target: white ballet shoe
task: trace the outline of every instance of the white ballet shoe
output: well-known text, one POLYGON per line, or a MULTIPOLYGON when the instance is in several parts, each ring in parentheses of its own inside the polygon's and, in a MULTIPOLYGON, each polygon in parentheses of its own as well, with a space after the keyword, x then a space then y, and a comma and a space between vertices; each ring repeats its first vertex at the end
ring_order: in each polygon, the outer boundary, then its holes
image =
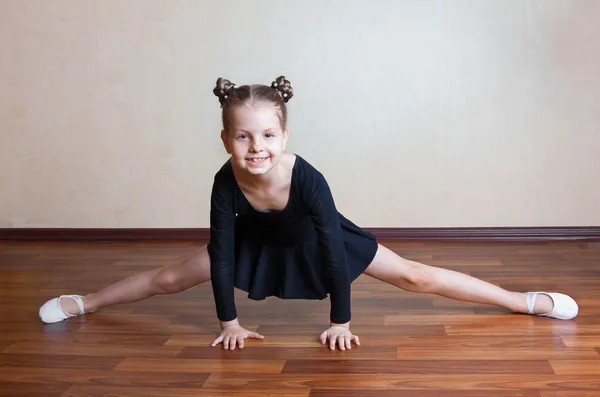
POLYGON ((544 316, 564 320, 569 320, 575 318, 578 313, 578 306, 575 300, 569 296, 561 293, 535 292, 525 292, 529 314, 540 316, 544 316), (552 300, 554 305, 552 310, 548 313, 538 314, 534 313, 535 302, 538 294, 544 294, 549 296, 552 300))
POLYGON ((85 314, 83 301, 82 296, 78 295, 62 295, 48 301, 40 308, 39 313, 40 318, 43 322, 48 323, 54 323, 62 321, 66 319, 80 315, 85 314), (63 298, 72 298, 76 303, 79 308, 79 314, 71 314, 64 311, 60 305, 60 300, 63 298))

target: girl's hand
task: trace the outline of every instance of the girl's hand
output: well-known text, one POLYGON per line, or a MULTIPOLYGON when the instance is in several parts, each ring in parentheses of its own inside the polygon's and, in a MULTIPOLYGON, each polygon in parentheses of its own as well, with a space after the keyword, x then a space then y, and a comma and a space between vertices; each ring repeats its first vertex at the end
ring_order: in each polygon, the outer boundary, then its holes
POLYGON ((360 345, 359 339, 357 335, 354 335, 350 332, 349 327, 337 325, 332 325, 329 329, 323 332, 320 337, 321 342, 324 346, 329 339, 330 350, 335 350, 336 344, 339 345, 340 350, 351 349, 352 342, 357 343, 355 344, 360 345))
POLYGON ((244 346, 244 338, 262 339, 265 337, 255 332, 252 332, 245 329, 238 324, 234 324, 223 328, 219 336, 212 344, 213 347, 217 345, 222 342, 225 350, 229 349, 234 350, 237 344, 241 350, 244 346))

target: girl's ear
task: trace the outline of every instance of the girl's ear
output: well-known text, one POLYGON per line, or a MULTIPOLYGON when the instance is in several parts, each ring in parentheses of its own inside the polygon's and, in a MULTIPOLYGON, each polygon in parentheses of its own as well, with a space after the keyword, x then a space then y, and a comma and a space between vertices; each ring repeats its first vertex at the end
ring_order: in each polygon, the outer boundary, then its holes
POLYGON ((283 145, 284 149, 285 149, 289 136, 289 128, 285 128, 287 129, 283 130, 283 145))
POLYGON ((223 143, 224 147, 228 154, 232 154, 231 148, 228 141, 227 140, 227 134, 225 130, 222 130, 221 133, 221 139, 223 143))
POLYGON ((287 127, 283 132, 285 138, 287 139, 289 136, 289 127, 287 127))

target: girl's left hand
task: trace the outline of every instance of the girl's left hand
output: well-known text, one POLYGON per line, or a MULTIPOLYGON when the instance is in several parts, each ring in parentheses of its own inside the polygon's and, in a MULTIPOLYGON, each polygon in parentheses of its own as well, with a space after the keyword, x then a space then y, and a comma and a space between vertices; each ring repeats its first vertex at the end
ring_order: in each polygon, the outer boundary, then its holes
POLYGON ((348 327, 340 326, 331 326, 330 328, 322 333, 320 337, 321 342, 324 346, 329 339, 330 350, 335 350, 337 344, 341 350, 351 349, 352 342, 356 343, 356 345, 360 345, 360 342, 358 336, 352 334, 348 327))

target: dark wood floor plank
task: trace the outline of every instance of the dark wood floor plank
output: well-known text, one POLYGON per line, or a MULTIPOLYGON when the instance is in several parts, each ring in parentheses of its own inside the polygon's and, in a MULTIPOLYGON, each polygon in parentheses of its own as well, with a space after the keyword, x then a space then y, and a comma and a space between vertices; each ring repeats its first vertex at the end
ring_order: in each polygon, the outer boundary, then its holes
POLYGON ((230 373, 254 373, 258 374, 273 373, 280 373, 286 361, 270 359, 266 360, 255 359, 237 360, 205 359, 182 359, 126 358, 114 369, 117 371, 140 371, 151 372, 155 371, 162 372, 208 372, 215 373, 219 372, 230 373))
POLYGON ((244 390, 240 391, 230 390, 181 388, 177 389, 170 389, 167 395, 164 390, 149 388, 142 388, 136 387, 120 388, 100 386, 86 386, 76 385, 69 390, 61 397, 103 397, 107 396, 116 397, 137 397, 141 396, 154 397, 177 396, 194 397, 254 397, 308 397, 310 391, 296 390, 244 390))
POLYGON ((18 394, 19 393, 23 394, 28 391, 32 395, 37 395, 38 392, 44 393, 44 392, 52 394, 53 393, 57 393, 59 394, 67 390, 74 385, 65 382, 59 383, 38 383, 28 382, 8 381, 0 380, 0 396, 3 395, 1 391, 12 391, 18 394))
POLYGON ((541 397, 598 397, 598 391, 582 390, 559 390, 555 391, 540 391, 541 397))
POLYGON ((495 348, 445 348, 436 346, 435 348, 427 348, 421 347, 407 348, 399 347, 397 350, 397 358, 408 360, 518 360, 561 360, 600 359, 596 351, 591 348, 540 348, 542 347, 513 349, 507 352, 507 347, 495 348))
POLYGON ((580 335, 600 335, 600 325, 579 325, 575 323, 565 323, 567 322, 558 323, 547 319, 539 324, 511 325, 488 325, 484 323, 475 323, 472 325, 450 325, 445 327, 447 335, 480 336, 528 336, 541 336, 553 334, 557 336, 580 335))
POLYGON ((92 356, 101 357, 117 357, 156 358, 160 357, 169 358, 174 358, 181 352, 181 348, 168 346, 144 346, 94 345, 63 343, 54 343, 50 344, 42 342, 16 342, 4 349, 2 353, 22 354, 61 355, 92 356))
POLYGON ((600 390, 600 376, 591 375, 523 374, 514 373, 502 374, 449 374, 433 373, 411 374, 353 374, 349 376, 325 373, 316 368, 314 373, 299 374, 295 373, 269 374, 260 375, 252 374, 234 374, 214 373, 209 376, 203 387, 241 390, 254 389, 274 389, 287 388, 310 389, 342 389, 346 390, 359 389, 394 390, 483 390, 487 391, 494 390, 536 390, 576 390, 581 391, 588 390, 595 391, 600 390))
POLYGON ((349 375, 360 374, 418 374, 422 373, 439 374, 552 374, 553 371, 547 360, 497 360, 493 361, 487 360, 457 360, 447 359, 413 360, 404 359, 392 360, 326 360, 308 359, 304 360, 287 360, 281 373, 292 373, 297 374, 308 373, 323 372, 331 374, 345 374, 349 375))
POLYGON ((77 332, 85 333, 89 332, 94 333, 124 333, 136 335, 140 334, 144 336, 149 335, 161 334, 200 333, 214 333, 219 328, 213 317, 211 322, 204 321, 199 317, 196 324, 187 324, 172 322, 169 314, 146 314, 142 315, 116 314, 99 314, 91 320, 78 328, 77 332))
POLYGON ((543 335, 545 336, 531 335, 503 336, 473 335, 445 335, 443 336, 407 337, 400 339, 397 348, 411 348, 420 347, 426 349, 458 349, 462 348, 471 349, 495 349, 502 348, 516 350, 521 349, 544 348, 562 348, 567 347, 560 336, 543 335))
POLYGON ((16 390, 10 387, 6 389, 0 389, 0 397, 33 397, 31 396, 40 397, 62 397, 65 393, 64 391, 48 390, 27 389, 25 390, 16 390))
POLYGON ((82 369, 114 369, 117 365, 123 361, 123 357, 78 356, 66 355, 23 354, 18 354, 2 353, 0 356, 0 367, 57 368, 66 368, 75 370, 82 369))
POLYGON ((73 345, 83 344, 84 345, 95 345, 115 347, 123 346, 127 347, 144 346, 163 346, 172 336, 172 334, 148 334, 142 335, 129 333, 127 334, 117 333, 70 332, 69 328, 59 332, 34 332, 36 331, 22 332, 12 331, 4 333, 0 333, 0 342, 8 346, 14 343, 38 343, 46 345, 65 343, 73 345))
POLYGON ((510 390, 502 391, 498 390, 494 391, 486 390, 458 390, 454 391, 448 390, 441 390, 437 391, 429 390, 378 390, 360 389, 352 390, 312 389, 308 397, 483 397, 540 397, 540 391, 518 391, 510 390))
POLYGON ((161 388, 165 394, 165 389, 176 388, 201 388, 210 373, 188 372, 158 372, 130 371, 124 372, 108 370, 94 370, 82 369, 76 370, 61 368, 52 368, 44 367, 36 368, 0 367, 0 382, 19 382, 25 390, 27 384, 32 384, 32 388, 39 385, 47 389, 53 388, 66 390, 73 385, 96 385, 112 387, 144 387, 161 388))
POLYGON ((435 325, 456 326, 476 324, 484 324, 488 326, 496 325, 509 326, 526 326, 534 324, 529 316, 513 314, 507 312, 500 314, 474 314, 476 313, 456 314, 450 313, 448 311, 437 314, 431 314, 424 312, 421 314, 397 314, 385 316, 385 325, 400 325, 404 324, 423 325, 435 325))

